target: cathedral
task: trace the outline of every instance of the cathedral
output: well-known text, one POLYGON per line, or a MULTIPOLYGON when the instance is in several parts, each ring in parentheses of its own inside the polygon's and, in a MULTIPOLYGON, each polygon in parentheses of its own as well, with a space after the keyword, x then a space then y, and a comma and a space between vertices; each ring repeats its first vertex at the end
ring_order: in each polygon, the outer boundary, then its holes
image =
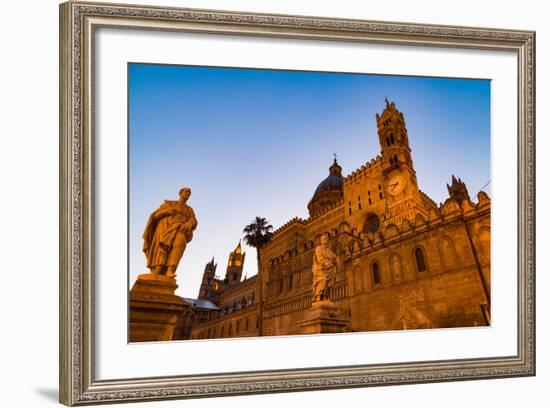
POLYGON ((404 115, 387 99, 385 109, 376 118, 380 154, 346 176, 335 158, 328 170, 328 175, 320 182, 307 206, 310 215, 307 219, 293 218, 274 232, 269 242, 260 249, 259 274, 247 279, 242 278, 245 255, 240 244, 230 253, 224 278, 216 276, 217 265, 213 259, 206 264, 197 299, 183 299, 192 306, 179 319, 174 339, 195 339, 303 334, 300 323, 312 305, 312 271, 313 255, 322 235, 327 235, 332 249, 341 262, 329 298, 346 315, 341 328, 343 332, 484 326, 490 325, 490 252, 491 200, 485 192, 480 191, 473 201, 464 182, 453 175, 447 186, 449 197, 439 206, 418 186, 404 115))

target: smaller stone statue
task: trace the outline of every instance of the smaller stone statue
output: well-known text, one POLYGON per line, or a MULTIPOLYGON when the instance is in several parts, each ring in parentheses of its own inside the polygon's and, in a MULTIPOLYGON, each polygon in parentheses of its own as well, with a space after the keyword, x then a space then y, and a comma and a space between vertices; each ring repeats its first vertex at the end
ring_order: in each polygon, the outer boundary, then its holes
POLYGON ((191 194, 191 189, 187 188, 182 188, 179 193, 179 200, 175 201, 170 200, 166 200, 150 216, 143 234, 144 243, 143 250, 147 259, 147 266, 153 274, 164 275, 168 277, 174 277, 178 265, 188 243, 192 240, 193 232, 197 226, 197 221, 193 209, 186 203, 191 194))
POLYGON ((335 253, 330 248, 328 235, 324 234, 321 238, 320 244, 315 249, 312 268, 313 278, 313 303, 325 300, 329 300, 330 291, 335 282, 339 259, 335 253))

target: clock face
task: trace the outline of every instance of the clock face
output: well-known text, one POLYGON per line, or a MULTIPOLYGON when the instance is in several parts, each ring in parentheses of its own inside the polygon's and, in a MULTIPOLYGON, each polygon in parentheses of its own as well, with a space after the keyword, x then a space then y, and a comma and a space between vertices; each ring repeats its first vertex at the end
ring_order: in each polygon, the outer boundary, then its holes
POLYGON ((390 179, 388 184, 387 191, 390 195, 394 196, 400 194, 404 189, 406 185, 406 178, 402 175, 396 175, 390 179))

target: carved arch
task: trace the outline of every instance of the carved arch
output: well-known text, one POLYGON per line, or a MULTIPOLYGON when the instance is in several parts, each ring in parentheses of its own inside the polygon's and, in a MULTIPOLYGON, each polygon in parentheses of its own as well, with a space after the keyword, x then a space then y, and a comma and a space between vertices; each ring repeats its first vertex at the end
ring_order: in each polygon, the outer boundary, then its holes
POLYGON ((483 226, 478 229, 477 236, 481 249, 481 255, 484 262, 490 262, 491 252, 491 230, 489 226, 483 226))
POLYGON ((338 232, 341 233, 350 232, 351 228, 350 224, 348 222, 344 221, 340 223, 338 227, 338 232))
POLYGON ((458 266, 458 262, 456 252, 453 242, 451 238, 447 236, 443 236, 438 243, 438 248, 441 264, 445 270, 452 269, 458 266))
POLYGON ((358 265, 353 268, 353 287, 354 293, 360 293, 364 291, 363 276, 363 274, 360 266, 358 265))
POLYGON ((398 283, 402 281, 403 277, 402 264, 400 255, 398 253, 394 252, 389 258, 390 268, 392 280, 394 283, 398 283))
POLYGON ((389 224, 384 231, 384 234, 385 238, 391 238, 399 235, 399 231, 398 227, 394 224, 389 224))

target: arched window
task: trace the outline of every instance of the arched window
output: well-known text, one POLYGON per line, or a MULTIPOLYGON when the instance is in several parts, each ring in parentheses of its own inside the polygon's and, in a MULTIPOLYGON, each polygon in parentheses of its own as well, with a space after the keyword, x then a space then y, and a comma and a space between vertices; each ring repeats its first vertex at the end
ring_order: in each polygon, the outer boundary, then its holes
POLYGON ((372 265, 372 274, 373 284, 376 285, 381 283, 381 279, 380 272, 379 264, 376 262, 375 261, 372 265))
POLYGON ((427 270, 424 253, 422 249, 420 248, 416 248, 415 251, 415 256, 417 268, 418 273, 419 272, 424 272, 427 270))
POLYGON ((390 146, 390 138, 386 137, 386 145, 389 146, 390 146))
POLYGON ((245 331, 248 331, 249 327, 249 318, 247 318, 245 322, 245 331))
POLYGON ((390 137, 390 143, 393 145, 395 142, 393 134, 391 134, 390 137))

